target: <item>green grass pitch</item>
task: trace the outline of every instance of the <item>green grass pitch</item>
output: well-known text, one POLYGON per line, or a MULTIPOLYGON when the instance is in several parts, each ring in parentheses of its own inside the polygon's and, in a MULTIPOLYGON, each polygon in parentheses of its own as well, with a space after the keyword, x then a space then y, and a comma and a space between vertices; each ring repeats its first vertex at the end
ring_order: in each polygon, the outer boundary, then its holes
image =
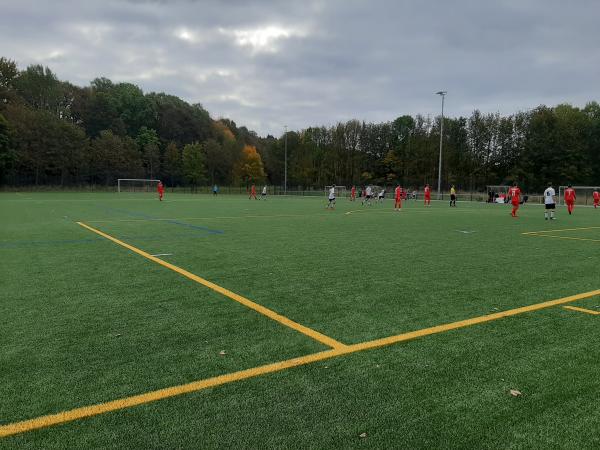
MULTIPOLYGON (((572 217, 559 207, 556 221, 545 221, 540 205, 524 205, 517 220, 510 217, 509 206, 459 202, 457 209, 437 201, 428 209, 419 202, 405 202, 401 213, 393 212, 391 200, 367 208, 340 198, 334 211, 325 210, 326 198, 280 197, 257 202, 241 196, 167 194, 163 203, 150 194, 4 193, 0 195, 0 299, 0 426, 218 376, 328 350, 327 346, 78 225, 79 221, 172 264, 347 345, 351 345, 600 289, 600 211, 579 206, 572 217)), ((557 306, 370 350, 366 350, 107 413, 0 438, 0 448, 319 448, 596 448, 600 446, 600 316, 557 306)), ((593 312, 599 311, 600 295, 570 303, 593 312)))

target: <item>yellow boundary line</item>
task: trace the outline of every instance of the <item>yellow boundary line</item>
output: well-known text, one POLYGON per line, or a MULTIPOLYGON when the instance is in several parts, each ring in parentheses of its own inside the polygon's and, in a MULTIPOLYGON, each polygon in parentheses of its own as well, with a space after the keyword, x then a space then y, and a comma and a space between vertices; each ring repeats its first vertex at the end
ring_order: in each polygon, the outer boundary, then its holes
POLYGON ((600 311, 595 311, 583 308, 571 306, 563 306, 563 308, 574 311, 581 312, 593 315, 600 315, 600 311))
POLYGON ((588 292, 518 308, 419 330, 398 335, 325 351, 218 376, 185 384, 162 389, 94 405, 77 408, 71 410, 5 425, 0 427, 0 438, 23 433, 55 425, 63 424, 77 420, 131 407, 227 384, 321 361, 366 350, 378 348, 427 336, 467 327, 521 314, 540 310, 600 295, 600 289, 588 292))
POLYGON ((330 347, 335 348, 345 348, 345 344, 339 342, 323 334, 311 329, 273 311, 244 297, 196 275, 186 270, 167 262, 144 251, 90 226, 82 222, 77 222, 77 224, 113 242, 138 254, 191 280, 196 282, 237 302, 263 315, 330 347))

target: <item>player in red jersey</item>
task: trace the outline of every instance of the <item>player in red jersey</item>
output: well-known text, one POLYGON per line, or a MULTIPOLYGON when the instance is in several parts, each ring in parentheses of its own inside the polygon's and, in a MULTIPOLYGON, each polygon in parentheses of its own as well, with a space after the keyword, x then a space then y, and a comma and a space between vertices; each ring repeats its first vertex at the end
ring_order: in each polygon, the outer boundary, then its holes
POLYGON ((568 186, 564 193, 564 197, 565 203, 567 205, 567 209, 570 216, 571 215, 573 211, 576 198, 576 194, 574 189, 573 189, 571 185, 568 185, 568 186))
POLYGON ((517 182, 514 182, 513 186, 508 190, 508 196, 511 197, 512 206, 512 211, 511 213, 512 217, 517 217, 517 212, 519 208, 521 191, 517 184, 517 182))
POLYGON ((400 211, 402 206, 403 191, 401 185, 400 187, 399 183, 395 189, 395 203, 394 208, 396 211, 400 211))
POLYGON ((252 184, 250 191, 249 199, 255 198, 253 199, 257 200, 256 193, 256 189, 255 184, 252 184))
POLYGON ((164 193, 164 186, 162 182, 160 181, 159 180, 157 187, 157 191, 159 196, 159 200, 162 201, 164 193))
POLYGON ((351 194, 350 201, 355 201, 356 199, 356 187, 353 185, 351 189, 351 194))
POLYGON ((426 206, 430 206, 431 198, 431 193, 430 186, 427 184, 426 183, 424 190, 424 203, 426 206))
POLYGON ((593 192, 593 196, 594 208, 598 208, 598 207, 600 203, 600 193, 597 187, 593 192))

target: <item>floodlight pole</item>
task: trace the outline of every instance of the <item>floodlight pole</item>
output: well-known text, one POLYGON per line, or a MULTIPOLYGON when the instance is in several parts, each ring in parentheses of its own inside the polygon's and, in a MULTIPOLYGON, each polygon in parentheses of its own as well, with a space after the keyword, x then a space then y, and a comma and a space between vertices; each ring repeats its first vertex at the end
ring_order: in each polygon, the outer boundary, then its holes
POLYGON ((437 199, 440 200, 441 198, 441 188, 442 166, 443 139, 444 112, 444 100, 447 93, 446 91, 438 91, 435 95, 440 95, 442 100, 441 107, 441 112, 440 135, 440 142, 438 172, 438 178, 437 199))
POLYGON ((284 194, 287 194, 287 130, 288 128, 286 124, 284 127, 285 128, 285 132, 284 141, 285 141, 284 148, 284 161, 285 159, 284 166, 284 194))

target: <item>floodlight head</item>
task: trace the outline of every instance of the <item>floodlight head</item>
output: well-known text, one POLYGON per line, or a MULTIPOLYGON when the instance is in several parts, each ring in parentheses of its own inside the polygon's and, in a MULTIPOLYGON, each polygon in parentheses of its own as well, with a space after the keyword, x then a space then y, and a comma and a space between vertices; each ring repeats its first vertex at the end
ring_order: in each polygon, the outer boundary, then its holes
POLYGON ((441 95, 443 96, 447 94, 447 91, 439 91, 435 93, 437 94, 435 95, 441 95))

